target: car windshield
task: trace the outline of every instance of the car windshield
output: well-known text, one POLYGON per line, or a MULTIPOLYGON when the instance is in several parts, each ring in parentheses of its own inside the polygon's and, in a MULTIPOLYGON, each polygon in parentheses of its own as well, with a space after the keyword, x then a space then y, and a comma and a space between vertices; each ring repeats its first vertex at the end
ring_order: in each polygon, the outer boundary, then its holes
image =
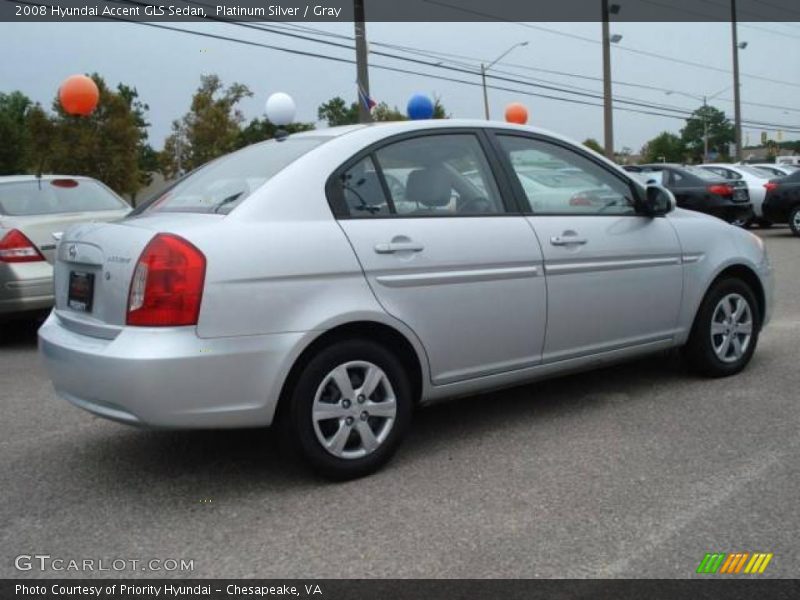
POLYGON ((34 179, 4 183, 0 183, 0 215, 13 216, 24 216, 116 210, 128 208, 126 204, 103 185, 93 180, 66 178, 34 179))
POLYGON ((290 138, 280 141, 273 140, 250 146, 209 163, 186 177, 138 212, 193 212, 226 214, 279 172, 300 157, 323 143, 327 137, 310 137, 290 138))

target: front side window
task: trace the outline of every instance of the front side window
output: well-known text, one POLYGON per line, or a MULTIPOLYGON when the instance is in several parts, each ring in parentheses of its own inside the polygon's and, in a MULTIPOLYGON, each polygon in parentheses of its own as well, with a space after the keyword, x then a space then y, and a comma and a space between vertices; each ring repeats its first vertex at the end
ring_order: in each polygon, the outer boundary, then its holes
POLYGON ((92 180, 67 178, 49 179, 37 179, 0 184, 0 216, 24 216, 116 210, 129 208, 127 204, 98 182, 92 180))
POLYGON ((480 143, 474 134, 457 134, 425 135, 387 144, 334 177, 333 182, 343 216, 354 218, 375 217, 448 217, 503 214, 505 210, 496 182, 480 143))
POLYGON ((516 175, 534 214, 567 214, 586 215, 597 214, 620 215, 635 214, 633 195, 629 185, 589 159, 574 151, 553 143, 517 136, 499 135, 498 140, 516 175))

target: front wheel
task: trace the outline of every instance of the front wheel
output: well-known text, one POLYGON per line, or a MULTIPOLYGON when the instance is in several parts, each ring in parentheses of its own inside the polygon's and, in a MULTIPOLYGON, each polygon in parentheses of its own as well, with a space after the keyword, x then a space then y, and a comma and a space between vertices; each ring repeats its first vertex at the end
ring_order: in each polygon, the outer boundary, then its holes
POLYGON ((800 205, 794 207, 790 213, 789 218, 789 225, 792 232, 795 236, 800 236, 800 205))
POLYGON ((760 318, 755 297, 751 288, 739 279, 725 279, 715 283, 707 293, 696 316, 689 339, 684 349, 684 355, 690 368, 694 371, 710 377, 721 377, 733 375, 741 371, 749 362, 757 344, 760 327, 760 318))
POLYGON ((314 470, 329 479, 344 480, 364 476, 377 470, 391 458, 410 424, 412 409, 411 387, 401 362, 383 346, 367 340, 347 340, 324 348, 305 365, 289 398, 288 432, 293 443, 314 470))

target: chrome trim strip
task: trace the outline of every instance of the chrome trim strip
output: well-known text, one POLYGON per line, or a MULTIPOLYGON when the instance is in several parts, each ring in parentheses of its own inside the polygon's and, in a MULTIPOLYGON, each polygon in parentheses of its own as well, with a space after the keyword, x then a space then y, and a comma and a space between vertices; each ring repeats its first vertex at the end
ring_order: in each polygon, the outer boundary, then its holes
POLYGON ((665 257, 638 259, 628 259, 604 260, 549 264, 546 265, 545 270, 546 274, 553 275, 574 273, 595 272, 662 266, 677 265, 681 263, 681 258, 676 256, 665 257))
POLYGON ((704 257, 704 253, 698 253, 694 254, 683 254, 682 259, 683 264, 687 264, 700 262, 704 257))
POLYGON ((389 288, 423 286, 490 281, 534 277, 538 276, 539 268, 534 266, 518 267, 487 269, 464 270, 445 272, 417 273, 405 275, 385 275, 376 277, 376 281, 382 285, 389 288))

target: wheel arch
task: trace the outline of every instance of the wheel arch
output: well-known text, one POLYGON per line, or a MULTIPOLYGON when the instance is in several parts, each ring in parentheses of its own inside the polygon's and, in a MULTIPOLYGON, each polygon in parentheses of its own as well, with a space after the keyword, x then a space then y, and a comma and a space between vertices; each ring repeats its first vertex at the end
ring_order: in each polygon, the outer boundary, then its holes
POLYGON ((414 405, 419 404, 422 398, 426 373, 426 358, 408 336, 396 328, 383 322, 368 320, 356 320, 335 326, 322 332, 309 342, 294 361, 281 387, 275 412, 274 422, 280 419, 287 405, 286 399, 306 365, 316 353, 327 347, 340 341, 359 338, 378 342, 396 355, 403 365, 409 377, 414 405))

